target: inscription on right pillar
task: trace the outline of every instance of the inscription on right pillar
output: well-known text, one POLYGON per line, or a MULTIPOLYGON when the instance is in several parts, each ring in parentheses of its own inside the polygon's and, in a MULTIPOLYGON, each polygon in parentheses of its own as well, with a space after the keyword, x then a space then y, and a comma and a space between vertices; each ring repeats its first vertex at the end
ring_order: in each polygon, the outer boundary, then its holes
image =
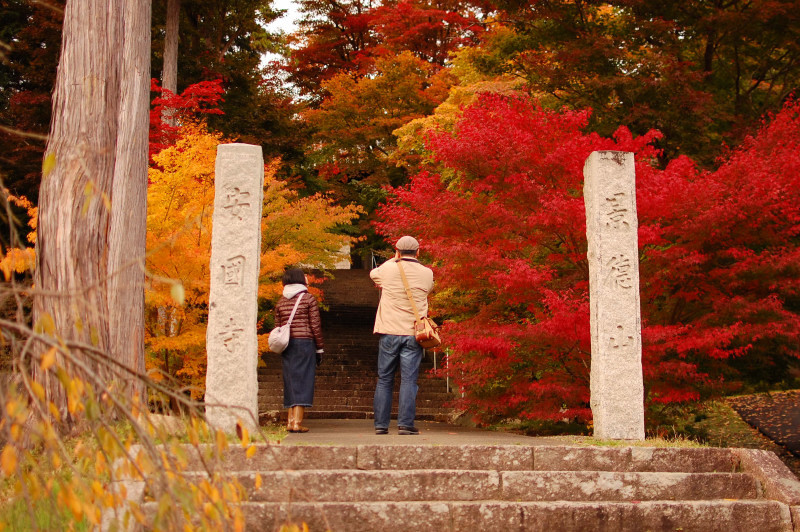
POLYGON ((591 368, 590 373, 590 403, 593 415, 594 437, 602 439, 644 440, 644 394, 641 355, 641 329, 638 246, 634 159, 632 153, 613 151, 595 151, 587 158, 584 168, 584 199, 585 203, 590 283, 591 368))

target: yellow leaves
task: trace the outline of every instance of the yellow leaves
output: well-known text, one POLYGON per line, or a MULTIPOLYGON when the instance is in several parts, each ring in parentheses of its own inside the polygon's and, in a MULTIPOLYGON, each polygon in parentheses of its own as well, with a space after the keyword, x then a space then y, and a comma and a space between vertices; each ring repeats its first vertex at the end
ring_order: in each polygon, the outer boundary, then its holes
POLYGON ((90 339, 91 345, 96 346, 94 347, 98 346, 99 342, 99 333, 97 328, 93 326, 91 327, 90 328, 90 339))
POLYGON ((140 399, 138 395, 134 395, 131 405, 131 417, 138 420, 140 412, 140 399))
POLYGON ((282 525, 278 532, 309 532, 309 526, 304 522, 302 522, 301 525, 293 524, 294 523, 286 524, 282 525))
POLYGON ((50 413, 53 417, 56 422, 58 422, 61 420, 61 416, 59 411, 56 405, 51 401, 49 402, 48 403, 48 409, 50 413))
POLYGON ((216 449, 221 452, 228 448, 228 444, 227 439, 225 434, 222 430, 218 429, 215 432, 216 449))
POLYGON ((172 298, 179 306, 183 306, 185 297, 185 293, 184 288, 182 283, 177 282, 172 285, 170 293, 172 298))
POLYGON ((34 326, 34 331, 38 334, 46 334, 52 336, 55 332, 55 323, 52 317, 49 313, 43 313, 37 322, 34 326))
POLYGON ((199 435, 197 431, 194 427, 190 426, 187 429, 187 436, 190 444, 194 446, 199 445, 199 435))
POLYGON ((45 391, 43 386, 39 382, 33 381, 31 384, 31 389, 33 393, 39 401, 45 401, 45 391))
POLYGON ((84 216, 87 214, 93 197, 94 197, 94 183, 90 179, 84 188, 84 200, 81 211, 81 215, 84 216))
POLYGON ((235 532, 242 532, 245 528, 245 522, 243 514, 238 511, 234 517, 234 528, 235 532))
POLYGON ((10 444, 6 444, 3 449, 2 453, 0 453, 0 469, 6 477, 9 477, 15 473, 17 469, 18 459, 16 449, 10 444))
POLYGON ((115 498, 113 494, 109 492, 105 492, 102 496, 100 500, 103 507, 107 508, 111 508, 115 506, 116 502, 115 498))
POLYGON ((82 400, 86 386, 82 380, 76 378, 74 379, 70 379, 66 386, 67 400, 67 407, 70 414, 75 415, 76 413, 84 410, 85 406, 82 400))
POLYGON ((263 479, 259 473, 256 473, 254 480, 254 487, 257 491, 261 487, 263 483, 263 479))
POLYGON ((105 493, 105 491, 102 485, 98 480, 94 480, 91 485, 91 489, 93 493, 98 499, 103 497, 105 493))
POLYGON ((43 158, 42 170, 42 174, 43 178, 47 178, 51 172, 52 172, 56 165, 56 158, 54 153, 49 153, 43 158))
POLYGON ((107 462, 103 453, 99 449, 96 453, 94 466, 95 472, 98 476, 104 474, 107 470, 107 462))
POLYGON ((6 281, 10 280, 13 273, 23 273, 27 271, 33 272, 35 268, 35 250, 32 248, 9 248, 4 256, 0 260, 0 271, 2 271, 6 281))
POLYGON ((208 517, 213 520, 217 520, 219 517, 219 513, 216 506, 209 502, 205 502, 203 508, 204 514, 208 517))
POLYGON ((257 449, 255 445, 250 445, 247 449, 246 454, 246 458, 251 459, 256 453, 257 449))
POLYGON ((146 521, 146 517, 139 507, 139 505, 133 502, 129 502, 129 510, 133 516, 136 521, 140 524, 144 524, 146 521))
POLYGON ((56 359, 57 347, 51 347, 42 357, 40 364, 41 371, 46 371, 52 367, 56 363, 56 359))
POLYGON ((82 519, 84 515, 84 506, 81 500, 71 488, 68 485, 66 488, 60 491, 58 497, 61 503, 66 506, 73 515, 74 519, 78 521, 82 519))
POLYGON ((13 423, 24 424, 28 415, 28 410, 24 402, 20 400, 10 399, 5 404, 7 419, 13 423))

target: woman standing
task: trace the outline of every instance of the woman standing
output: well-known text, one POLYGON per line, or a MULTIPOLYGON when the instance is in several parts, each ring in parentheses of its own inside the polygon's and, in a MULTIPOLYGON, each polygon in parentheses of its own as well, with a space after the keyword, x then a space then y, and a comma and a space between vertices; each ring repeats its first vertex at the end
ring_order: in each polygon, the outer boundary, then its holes
POLYGON ((283 294, 275 308, 275 326, 282 326, 288 322, 297 302, 297 309, 291 323, 289 344, 282 354, 282 361, 284 392, 284 407, 288 409, 288 423, 287 428, 289 432, 308 432, 308 428, 301 425, 306 407, 311 407, 313 402, 315 375, 315 369, 320 364, 323 351, 323 342, 319 307, 316 298, 307 292, 307 278, 300 268, 290 268, 285 271, 282 280, 284 287, 283 294))

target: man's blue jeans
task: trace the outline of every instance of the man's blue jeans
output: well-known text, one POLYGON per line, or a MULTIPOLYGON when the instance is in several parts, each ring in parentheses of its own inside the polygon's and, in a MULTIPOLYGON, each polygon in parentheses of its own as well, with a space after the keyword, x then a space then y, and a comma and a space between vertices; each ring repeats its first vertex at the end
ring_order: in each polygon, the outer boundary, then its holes
POLYGON ((378 358, 378 379, 374 399, 375 428, 388 428, 391 414, 394 377, 398 364, 400 365, 401 381, 399 394, 398 417, 398 426, 413 427, 414 423, 416 407, 417 383, 420 365, 423 353, 423 349, 412 335, 391 335, 385 334, 380 336, 378 358))

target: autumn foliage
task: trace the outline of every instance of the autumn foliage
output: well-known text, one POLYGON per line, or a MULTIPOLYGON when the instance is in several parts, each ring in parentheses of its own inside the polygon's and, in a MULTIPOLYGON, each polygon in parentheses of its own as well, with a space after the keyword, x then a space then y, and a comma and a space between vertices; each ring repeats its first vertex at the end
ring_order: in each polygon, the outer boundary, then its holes
MULTIPOLYGON (((148 196, 147 268, 152 281, 146 293, 146 326, 147 366, 158 377, 168 375, 191 390, 193 397, 200 397, 204 388, 206 361, 205 342, 209 284, 209 269, 214 193, 214 169, 217 145, 224 141, 221 134, 209 132, 203 123, 189 123, 181 128, 177 142, 154 157, 155 164, 150 170, 148 196)), ((338 207, 322 195, 300 198, 274 177, 279 162, 273 161, 266 165, 262 227, 262 248, 259 295, 277 301, 282 271, 289 265, 304 263, 327 267, 332 266, 334 252, 350 242, 351 238, 334 232, 336 225, 349 223, 359 212, 358 207, 338 207)))
POLYGON ((589 420, 589 303, 582 168, 585 160, 593 150, 621 150, 635 153, 638 203, 643 329, 643 358, 647 405, 694 400, 718 391, 737 377, 727 362, 756 357, 762 364, 775 363, 781 356, 800 357, 798 238, 800 215, 800 105, 791 102, 713 172, 699 171, 690 159, 678 158, 662 170, 654 164, 659 154, 652 144, 661 134, 653 131, 637 138, 621 126, 610 139, 585 131, 591 112, 543 109, 527 97, 485 94, 465 110, 451 130, 435 129, 427 133, 426 146, 432 161, 429 170, 415 175, 407 187, 396 188, 381 210, 378 230, 391 239, 406 233, 417 235, 436 270, 437 289, 433 304, 434 315, 445 322, 446 345, 451 348, 448 371, 465 394, 461 405, 484 420, 508 417, 589 420))
POLYGON ((154 156, 164 149, 175 144, 181 135, 181 124, 198 119, 204 115, 224 114, 219 108, 220 103, 224 101, 222 96, 224 91, 221 78, 211 81, 203 81, 190 85, 180 94, 174 94, 169 90, 161 87, 156 79, 151 79, 151 92, 156 94, 152 101, 150 113, 149 152, 151 163, 154 156))

